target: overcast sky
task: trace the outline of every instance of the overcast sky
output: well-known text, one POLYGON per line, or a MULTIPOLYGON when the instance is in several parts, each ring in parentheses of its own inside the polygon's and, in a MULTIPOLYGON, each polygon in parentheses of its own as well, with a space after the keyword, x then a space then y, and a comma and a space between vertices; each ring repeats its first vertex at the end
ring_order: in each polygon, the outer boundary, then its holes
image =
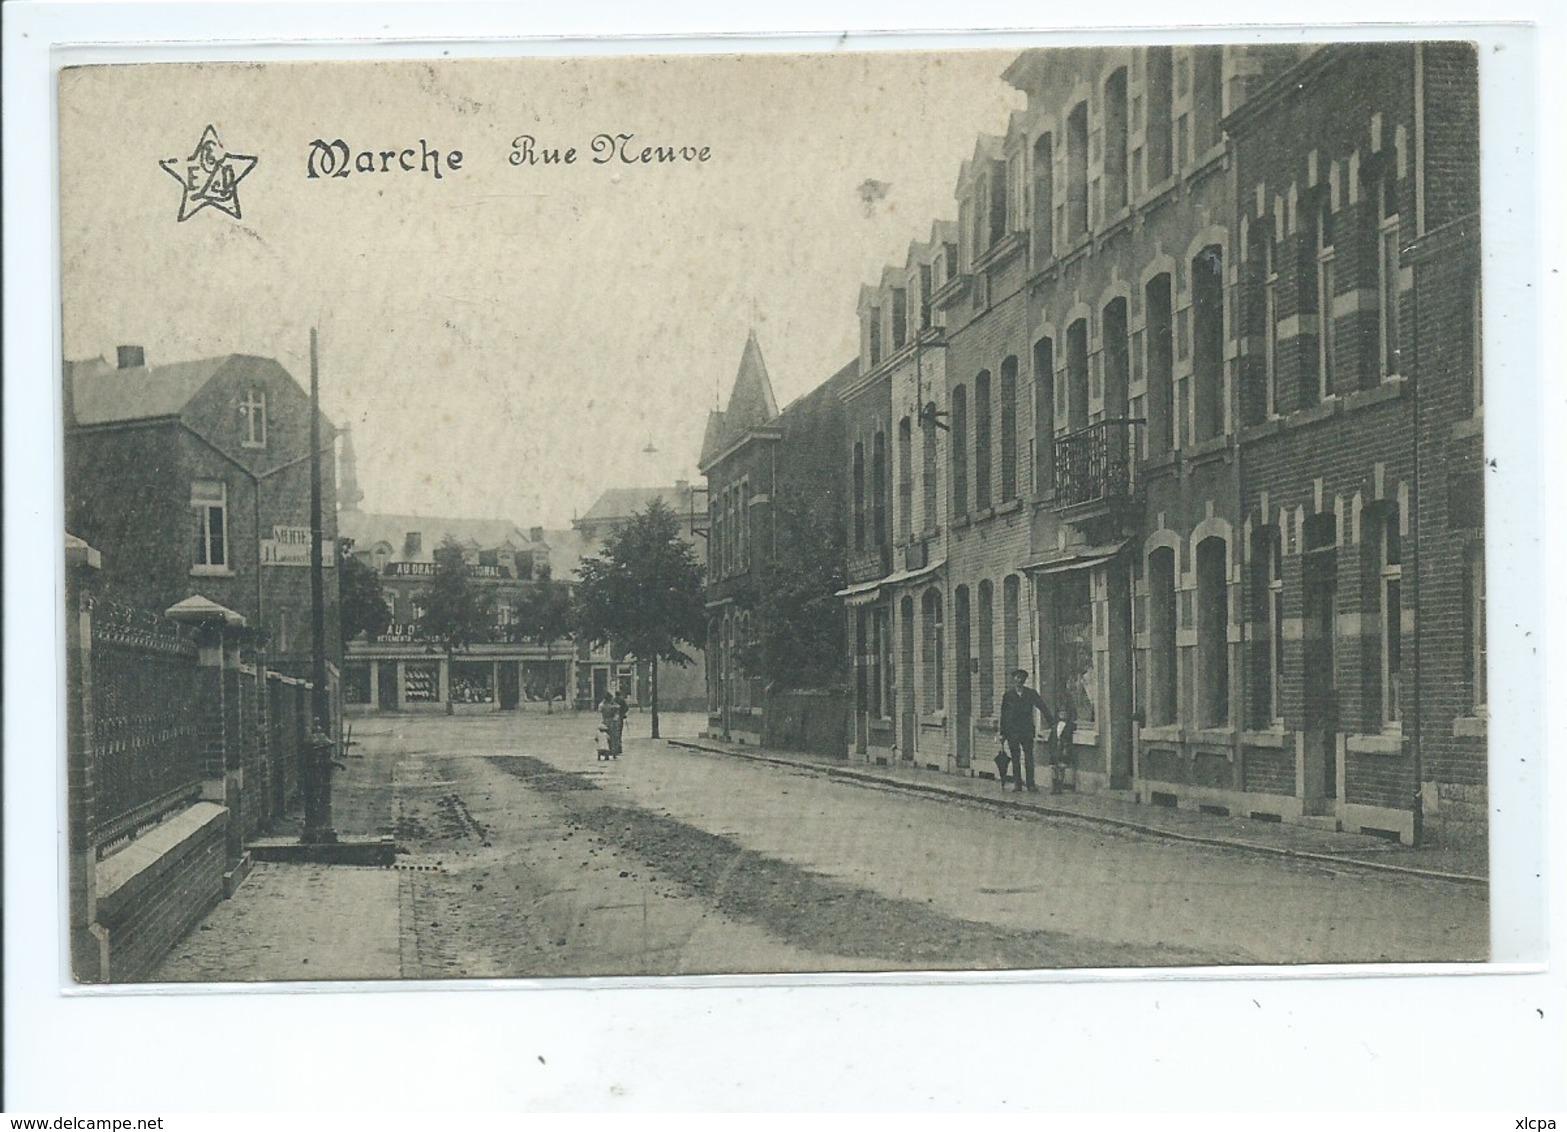
POLYGON ((856 292, 954 211, 953 186, 978 132, 1000 133, 1022 97, 998 78, 1012 53, 962 53, 107 67, 66 71, 60 96, 65 357, 111 356, 118 343, 142 344, 152 364, 232 352, 274 356, 307 385, 309 326, 320 326, 323 407, 339 425, 352 425, 365 508, 564 524, 606 488, 693 479, 706 412, 727 392, 753 321, 781 406, 821 382, 857 350, 856 292), (158 161, 189 156, 209 122, 228 151, 259 159, 238 186, 241 220, 208 207, 179 222, 182 189, 158 161), (708 161, 651 166, 593 162, 592 139, 597 133, 634 134, 633 144, 709 147, 708 161), (307 159, 316 137, 396 154, 389 171, 309 179, 307 159), (399 169, 404 149, 421 145, 463 153, 460 169, 435 177, 399 169), (513 139, 530 133, 539 149, 576 147, 575 164, 513 166, 513 139), (868 179, 891 187, 869 208, 858 190, 868 179))

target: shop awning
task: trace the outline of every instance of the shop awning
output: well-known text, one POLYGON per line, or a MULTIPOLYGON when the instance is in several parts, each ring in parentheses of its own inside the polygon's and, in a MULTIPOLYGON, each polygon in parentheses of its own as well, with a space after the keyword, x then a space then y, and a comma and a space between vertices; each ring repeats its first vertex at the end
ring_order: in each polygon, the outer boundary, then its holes
POLYGON ((1071 548, 1067 551, 1023 566, 1024 572, 1037 576, 1061 573, 1094 567, 1112 559, 1127 545, 1128 539, 1116 543, 1093 546, 1071 548))
POLYGON ((835 596, 842 598, 850 607, 872 603, 880 597, 883 588, 916 581, 934 573, 945 565, 945 559, 940 559, 918 569, 899 571, 880 579, 857 583, 836 592, 835 596))

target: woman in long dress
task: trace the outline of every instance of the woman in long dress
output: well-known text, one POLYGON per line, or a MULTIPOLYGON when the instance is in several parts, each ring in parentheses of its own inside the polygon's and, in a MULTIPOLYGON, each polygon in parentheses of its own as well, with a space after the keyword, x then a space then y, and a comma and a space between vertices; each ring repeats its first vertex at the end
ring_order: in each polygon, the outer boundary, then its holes
POLYGON ((604 728, 607 735, 609 752, 612 757, 617 757, 621 752, 621 745, 624 717, 622 706, 612 693, 607 691, 599 706, 604 728))

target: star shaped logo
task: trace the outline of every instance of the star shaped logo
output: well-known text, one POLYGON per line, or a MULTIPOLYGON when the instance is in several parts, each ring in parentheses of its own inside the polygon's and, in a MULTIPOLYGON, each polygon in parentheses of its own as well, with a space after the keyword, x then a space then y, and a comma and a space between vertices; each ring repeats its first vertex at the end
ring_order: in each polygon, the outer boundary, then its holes
POLYGON ((226 152, 213 126, 208 124, 188 158, 170 158, 159 161, 161 169, 181 182, 184 192, 178 217, 181 223, 209 205, 237 219, 242 216, 237 191, 238 183, 248 175, 257 163, 257 157, 226 152))

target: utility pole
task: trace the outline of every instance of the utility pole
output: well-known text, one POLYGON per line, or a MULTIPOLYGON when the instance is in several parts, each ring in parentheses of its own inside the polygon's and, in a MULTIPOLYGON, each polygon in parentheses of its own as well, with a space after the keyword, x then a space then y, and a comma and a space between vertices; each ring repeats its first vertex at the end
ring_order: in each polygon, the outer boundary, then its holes
POLYGON ((311 539, 310 564, 312 648, 312 717, 304 763, 304 782, 305 820, 302 840, 308 843, 333 842, 337 838, 332 828, 331 785, 333 744, 328 731, 330 724, 330 704, 327 690, 325 648, 323 550, 321 483, 319 382, 317 331, 313 326, 310 332, 310 447, 311 490, 310 513, 311 539))

